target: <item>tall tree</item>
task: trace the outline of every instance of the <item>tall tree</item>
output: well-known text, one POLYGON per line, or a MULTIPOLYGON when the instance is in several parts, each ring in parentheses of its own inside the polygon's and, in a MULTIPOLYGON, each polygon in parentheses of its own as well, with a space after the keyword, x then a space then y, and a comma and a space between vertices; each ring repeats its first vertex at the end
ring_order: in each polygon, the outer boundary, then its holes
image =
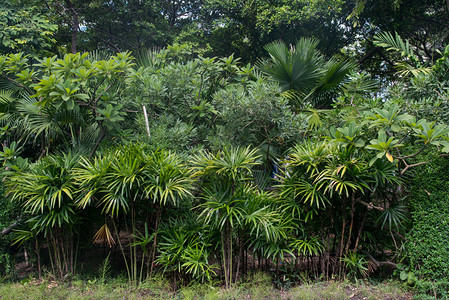
POLYGON ((373 44, 373 37, 380 31, 386 31, 399 34, 404 40, 408 40, 413 49, 417 50, 417 54, 421 62, 433 61, 441 56, 438 51, 442 51, 449 42, 449 9, 447 1, 437 1, 431 0, 391 1, 359 0, 354 7, 352 13, 348 16, 354 25, 354 30, 359 33, 359 37, 355 41, 353 51, 355 49, 363 68, 379 74, 384 74, 393 75, 394 60, 398 58, 395 54, 386 52, 376 48, 373 44))
POLYGON ((211 45, 215 55, 222 55, 233 52, 244 61, 255 61, 264 54, 263 47, 273 40, 282 39, 289 43, 294 43, 298 36, 319 36, 325 43, 322 48, 326 53, 334 54, 341 46, 341 39, 344 33, 342 23, 347 22, 341 13, 344 1, 328 1, 324 0, 316 1, 265 1, 261 0, 253 1, 237 1, 207 0, 203 5, 205 12, 202 25, 208 32, 207 42, 211 45))
POLYGON ((37 57, 52 51, 56 41, 53 35, 59 27, 52 23, 44 10, 33 3, 29 3, 22 1, 8 1, 2 0, 0 3, 0 54, 4 54, 14 52, 22 52, 37 57))
POLYGON ((78 51, 88 51, 96 49, 103 49, 114 52, 129 50, 138 52, 142 49, 156 47, 162 47, 172 42, 173 38, 186 26, 193 22, 200 7, 200 0, 182 1, 157 1, 149 0, 141 1, 135 0, 129 1, 115 0, 111 1, 101 0, 88 1, 84 0, 35 0, 47 7, 47 14, 58 24, 60 29, 57 36, 61 45, 67 47, 70 52, 74 53, 78 51))

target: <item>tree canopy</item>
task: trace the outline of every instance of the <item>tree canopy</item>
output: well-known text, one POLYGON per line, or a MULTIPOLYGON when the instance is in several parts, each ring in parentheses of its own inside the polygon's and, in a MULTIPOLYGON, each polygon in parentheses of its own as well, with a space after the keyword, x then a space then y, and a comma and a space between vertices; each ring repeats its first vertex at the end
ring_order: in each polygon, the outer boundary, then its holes
POLYGON ((308 280, 360 279, 374 275, 402 280, 426 293, 444 297, 447 291, 448 261, 433 258, 446 255, 443 244, 447 235, 430 229, 446 215, 446 176, 440 175, 449 151, 449 77, 448 4, 442 1, 414 1, 328 0, 294 1, 176 0, 152 1, 17 0, 0 2, 0 115, 1 207, 0 274, 13 277, 14 248, 30 255, 39 279, 45 271, 60 281, 99 265, 91 257, 103 257, 103 272, 112 267, 136 287, 158 274, 167 277, 176 289, 194 283, 221 284, 227 290, 252 276, 251 271, 267 271, 281 290, 308 280), (417 245, 421 238, 440 247, 436 249, 417 245), (441 183, 441 191, 433 185, 434 181, 441 183), (430 270, 438 270, 434 280, 430 270))

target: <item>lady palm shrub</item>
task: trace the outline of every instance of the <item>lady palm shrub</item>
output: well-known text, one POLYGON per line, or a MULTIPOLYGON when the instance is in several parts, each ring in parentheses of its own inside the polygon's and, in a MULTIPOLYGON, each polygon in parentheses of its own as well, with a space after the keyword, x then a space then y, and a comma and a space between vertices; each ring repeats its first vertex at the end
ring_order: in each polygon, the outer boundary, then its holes
POLYGON ((237 281, 243 266, 244 251, 250 247, 248 241, 255 237, 263 236, 270 241, 279 239, 283 234, 282 228, 278 226, 280 222, 280 216, 273 208, 270 197, 266 194, 257 190, 252 184, 251 168, 258 164, 258 157, 255 150, 247 148, 234 148, 230 147, 214 154, 206 152, 192 158, 193 169, 196 171, 194 175, 201 178, 201 203, 197 206, 200 213, 199 218, 212 229, 220 231, 220 238, 222 269, 226 288, 230 287, 232 283, 237 281))
MULTIPOLYGON (((307 260, 318 255, 320 263, 320 272, 327 276, 333 273, 343 275, 344 269, 342 262, 347 262, 346 258, 350 257, 350 253, 356 254, 361 244, 361 236, 369 213, 373 214, 369 206, 375 206, 372 200, 377 198, 379 202, 389 200, 376 193, 376 189, 383 189, 393 188, 399 181, 394 164, 386 164, 381 160, 371 163, 371 155, 350 143, 346 144, 333 140, 324 142, 312 142, 296 146, 291 152, 286 161, 286 174, 280 185, 279 193, 283 199, 282 211, 290 217, 301 229, 294 234, 290 249, 307 260)), ((403 222, 403 216, 397 218, 398 214, 390 214, 383 223, 403 222)), ((377 208, 385 212, 385 208, 377 208)))
POLYGON ((350 252, 340 259, 342 260, 341 261, 344 265, 346 269, 347 276, 351 278, 356 280, 361 277, 366 277, 368 274, 368 263, 369 263, 364 256, 359 254, 359 253, 354 252, 350 252))
POLYGON ((13 173, 7 183, 13 199, 21 202, 25 214, 29 216, 27 222, 30 229, 19 231, 17 239, 22 242, 27 239, 44 237, 47 243, 52 270, 54 275, 61 278, 70 273, 74 274, 77 248, 74 239, 80 218, 75 201, 79 191, 76 185, 72 172, 79 162, 79 156, 69 153, 65 154, 48 156, 30 165, 28 169, 13 173))
MULTIPOLYGON (((158 231, 163 209, 168 205, 177 206, 182 199, 191 194, 191 188, 192 182, 188 168, 183 165, 177 155, 165 150, 146 152, 145 147, 141 145, 129 145, 110 150, 110 151, 91 160, 84 159, 74 173, 83 192, 77 200, 77 205, 84 208, 88 205, 97 205, 113 226, 117 242, 120 246, 130 281, 136 282, 141 280, 143 269, 138 267, 138 247, 143 248, 142 266, 146 259, 147 276, 151 276, 156 250, 158 231), (128 246, 131 255, 127 258, 124 251, 124 247, 121 243, 117 222, 120 218, 130 222, 132 238, 128 246), (139 220, 151 228, 151 233, 146 229, 144 235, 138 232, 139 220)), ((111 243, 115 243, 112 234, 108 234, 110 226, 107 222, 96 236, 107 240, 111 243)))
POLYGON ((155 262, 163 268, 163 272, 167 274, 171 274, 175 284, 187 285, 193 280, 203 283, 206 282, 211 282, 212 278, 216 275, 217 266, 213 263, 211 254, 214 250, 212 243, 210 232, 194 219, 187 220, 183 221, 179 219, 171 219, 169 222, 162 224, 158 248, 159 253, 155 262))

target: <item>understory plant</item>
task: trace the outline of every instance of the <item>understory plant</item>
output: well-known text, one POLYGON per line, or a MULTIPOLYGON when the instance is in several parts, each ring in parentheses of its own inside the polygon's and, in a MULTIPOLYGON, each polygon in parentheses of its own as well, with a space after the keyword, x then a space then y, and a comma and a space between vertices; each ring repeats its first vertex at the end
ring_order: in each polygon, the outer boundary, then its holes
POLYGON ((29 216, 25 221, 28 225, 27 229, 17 231, 16 241, 22 243, 30 238, 36 246, 35 250, 38 257, 39 274, 41 269, 40 252, 37 238, 44 238, 47 244, 52 271, 56 277, 62 279, 67 275, 75 273, 76 261, 78 247, 77 232, 81 217, 76 205, 76 199, 79 194, 72 171, 79 165, 80 156, 70 153, 64 154, 47 156, 23 170, 18 170, 11 175, 8 182, 9 190, 12 194, 12 201, 17 200, 21 202, 25 214, 29 216))
POLYGON ((165 150, 159 150, 147 152, 143 145, 138 144, 119 147, 97 157, 92 160, 84 159, 75 173, 80 186, 84 191, 77 201, 77 205, 84 208, 88 205, 94 205, 100 208, 102 212, 110 222, 101 227, 96 236, 102 240, 106 240, 109 244, 118 243, 123 257, 130 282, 136 283, 142 280, 143 270, 143 264, 146 263, 146 277, 151 276, 156 255, 156 247, 161 216, 165 206, 177 206, 182 199, 191 194, 191 181, 189 171, 175 154, 165 150), (119 226, 126 226, 131 225, 131 239, 127 245, 122 245, 119 226), (138 232, 139 222, 143 222, 137 214, 143 211, 145 229, 142 234, 138 232), (138 247, 144 251, 139 265, 138 247), (129 256, 125 254, 125 246, 129 247, 129 256), (125 224, 118 223, 121 218, 125 224), (111 232, 115 234, 115 238, 111 232))
POLYGON ((264 235, 269 240, 275 240, 280 238, 283 232, 278 228, 279 214, 273 210, 269 203, 263 200, 266 196, 252 185, 251 168, 258 164, 256 151, 249 148, 230 147, 216 153, 210 153, 206 152, 194 157, 192 161, 195 171, 194 175, 202 180, 201 202, 198 206, 200 219, 213 230, 220 233, 221 260, 222 264, 221 270, 224 278, 226 288, 230 288, 232 283, 239 279, 244 257, 244 251, 248 244, 245 238, 249 235, 256 237, 264 235), (234 264, 236 256, 237 265, 234 264))

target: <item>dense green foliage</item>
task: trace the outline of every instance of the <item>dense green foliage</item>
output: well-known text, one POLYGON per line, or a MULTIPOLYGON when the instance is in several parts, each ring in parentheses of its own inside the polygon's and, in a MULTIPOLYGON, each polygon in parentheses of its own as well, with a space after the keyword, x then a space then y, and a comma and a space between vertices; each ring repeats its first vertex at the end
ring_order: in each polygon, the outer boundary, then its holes
POLYGON ((413 221, 413 228, 407 238, 406 249, 407 253, 407 257, 418 281, 417 284, 424 292, 428 292, 441 296, 447 296, 447 292, 449 288, 449 266, 447 258, 448 249, 448 237, 447 232, 449 228, 447 223, 449 211, 448 206, 448 185, 449 179, 446 171, 448 166, 448 162, 446 158, 441 158, 428 165, 415 175, 411 191, 411 213, 413 221))
POLYGON ((227 291, 256 271, 268 272, 277 288, 286 289, 309 280, 356 279, 377 275, 393 276, 436 296, 446 296, 448 270, 445 240, 446 190, 445 153, 449 152, 448 86, 449 52, 445 35, 446 6, 429 1, 407 3, 360 0, 354 1, 142 1, 20 0, 1 3, 0 25, 5 28, 0 37, 0 160, 2 164, 0 272, 15 278, 14 264, 19 261, 37 272, 40 279, 46 273, 60 280, 99 268, 99 280, 104 284, 112 273, 121 273, 135 286, 161 275, 169 279, 175 290, 196 283, 222 283, 227 291))
POLYGON ((53 36, 59 26, 50 22, 49 17, 43 13, 43 11, 34 6, 22 6, 14 1, 0 1, 1 12, 0 17, 0 28, 2 28, 0 35, 0 53, 19 52, 24 52, 38 58, 39 55, 51 53, 51 51, 56 42, 53 36))

